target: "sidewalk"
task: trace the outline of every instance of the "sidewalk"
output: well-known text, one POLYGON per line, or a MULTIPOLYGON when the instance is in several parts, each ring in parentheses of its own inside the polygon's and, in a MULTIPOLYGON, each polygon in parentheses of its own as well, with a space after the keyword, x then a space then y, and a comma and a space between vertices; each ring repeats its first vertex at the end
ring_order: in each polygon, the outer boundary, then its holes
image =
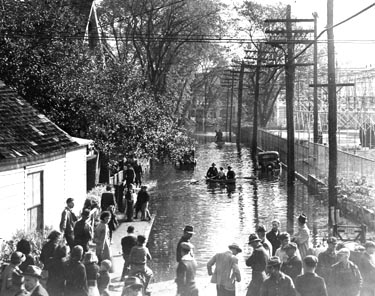
POLYGON ((155 219, 155 215, 152 215, 152 219, 149 221, 142 221, 139 219, 134 220, 134 222, 124 222, 124 214, 118 213, 117 217, 120 223, 119 227, 113 232, 111 248, 112 256, 113 269, 113 273, 111 273, 111 282, 109 287, 112 295, 121 295, 123 284, 120 280, 124 262, 122 255, 121 240, 123 237, 127 235, 127 229, 130 225, 134 226, 135 230, 135 235, 144 235, 148 239, 151 229, 155 219))

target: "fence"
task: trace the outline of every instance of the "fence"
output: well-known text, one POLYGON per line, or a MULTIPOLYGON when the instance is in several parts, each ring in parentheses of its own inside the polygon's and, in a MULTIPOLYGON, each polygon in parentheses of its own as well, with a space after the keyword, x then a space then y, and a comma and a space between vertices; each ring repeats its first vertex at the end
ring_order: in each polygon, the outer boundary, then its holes
MULTIPOLYGON (((329 158, 328 147, 324 145, 313 143, 303 140, 296 140, 294 150, 295 148, 295 168, 297 172, 307 179, 309 175, 314 176, 327 184, 329 158)), ((345 183, 345 180, 364 179, 368 185, 375 186, 375 161, 363 157, 339 150, 338 153, 338 166, 337 170, 338 174, 338 179, 345 183)), ((272 132, 265 130, 258 130, 258 146, 264 150, 275 150, 279 151, 281 160, 286 164, 287 156, 287 140, 283 138, 281 132, 274 131, 272 132)))

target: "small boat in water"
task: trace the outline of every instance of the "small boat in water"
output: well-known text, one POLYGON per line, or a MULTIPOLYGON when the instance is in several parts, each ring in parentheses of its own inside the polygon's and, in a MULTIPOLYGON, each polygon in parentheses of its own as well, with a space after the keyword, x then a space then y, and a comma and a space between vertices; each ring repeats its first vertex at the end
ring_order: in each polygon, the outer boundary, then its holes
POLYGON ((234 184, 236 183, 236 179, 219 179, 204 177, 206 178, 206 182, 211 183, 228 184, 234 184))

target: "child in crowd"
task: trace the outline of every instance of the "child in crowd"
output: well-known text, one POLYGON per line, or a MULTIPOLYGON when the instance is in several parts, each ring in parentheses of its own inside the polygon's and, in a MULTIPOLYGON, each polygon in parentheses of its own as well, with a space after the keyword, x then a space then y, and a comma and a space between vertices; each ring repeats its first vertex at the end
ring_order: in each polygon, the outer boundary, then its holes
POLYGON ((112 264, 110 260, 106 259, 107 260, 103 260, 101 263, 98 280, 98 287, 100 295, 101 296, 108 296, 110 295, 109 290, 110 276, 109 272, 112 266, 112 264))

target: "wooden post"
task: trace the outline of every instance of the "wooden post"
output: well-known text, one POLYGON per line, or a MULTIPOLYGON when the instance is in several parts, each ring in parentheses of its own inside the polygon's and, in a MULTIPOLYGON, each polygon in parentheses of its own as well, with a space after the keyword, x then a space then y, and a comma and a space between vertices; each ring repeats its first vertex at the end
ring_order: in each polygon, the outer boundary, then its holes
POLYGON ((313 102, 313 116, 314 120, 313 125, 313 135, 314 143, 318 143, 319 141, 319 136, 318 123, 319 119, 318 112, 318 88, 317 84, 318 84, 317 80, 318 74, 318 64, 317 35, 317 14, 315 13, 313 14, 314 18, 314 51, 313 58, 314 56, 313 81, 314 85, 313 94, 314 101, 313 102))
POLYGON ((242 107, 243 87, 244 71, 245 65, 243 60, 241 63, 239 78, 238 95, 238 105, 237 120, 238 118, 237 127, 237 132, 236 143, 239 144, 240 144, 241 140, 241 123, 242 111, 242 107))
POLYGON ((252 143, 252 147, 251 152, 253 161, 255 161, 257 152, 257 144, 258 122, 258 112, 259 90, 260 71, 262 55, 262 50, 261 45, 260 45, 257 52, 257 59, 255 77, 254 101, 254 105, 253 107, 254 109, 253 114, 254 112, 253 119, 253 130, 252 143))
POLYGON ((229 142, 232 142, 232 115, 233 101, 234 85, 234 77, 235 73, 233 72, 232 71, 232 76, 231 93, 231 97, 230 108, 229 113, 230 111, 229 128, 229 142))
POLYGON ((288 44, 287 47, 287 52, 285 64, 286 93, 286 106, 287 128, 287 185, 293 185, 295 180, 294 146, 294 106, 293 107, 294 99, 294 87, 295 65, 293 57, 294 53, 294 47, 292 30, 291 13, 291 6, 287 5, 286 30, 288 44))
MULTIPOLYGON (((333 27, 333 0, 327 0, 327 26, 328 28, 327 33, 328 41, 327 39, 328 57, 328 132, 329 154, 329 162, 328 185, 329 207, 329 212, 332 207, 335 211, 337 207, 337 139, 336 135, 337 127, 337 105, 336 92, 335 69, 335 55, 333 27)), ((329 219, 328 224, 330 228, 336 223, 329 213, 329 219)))

